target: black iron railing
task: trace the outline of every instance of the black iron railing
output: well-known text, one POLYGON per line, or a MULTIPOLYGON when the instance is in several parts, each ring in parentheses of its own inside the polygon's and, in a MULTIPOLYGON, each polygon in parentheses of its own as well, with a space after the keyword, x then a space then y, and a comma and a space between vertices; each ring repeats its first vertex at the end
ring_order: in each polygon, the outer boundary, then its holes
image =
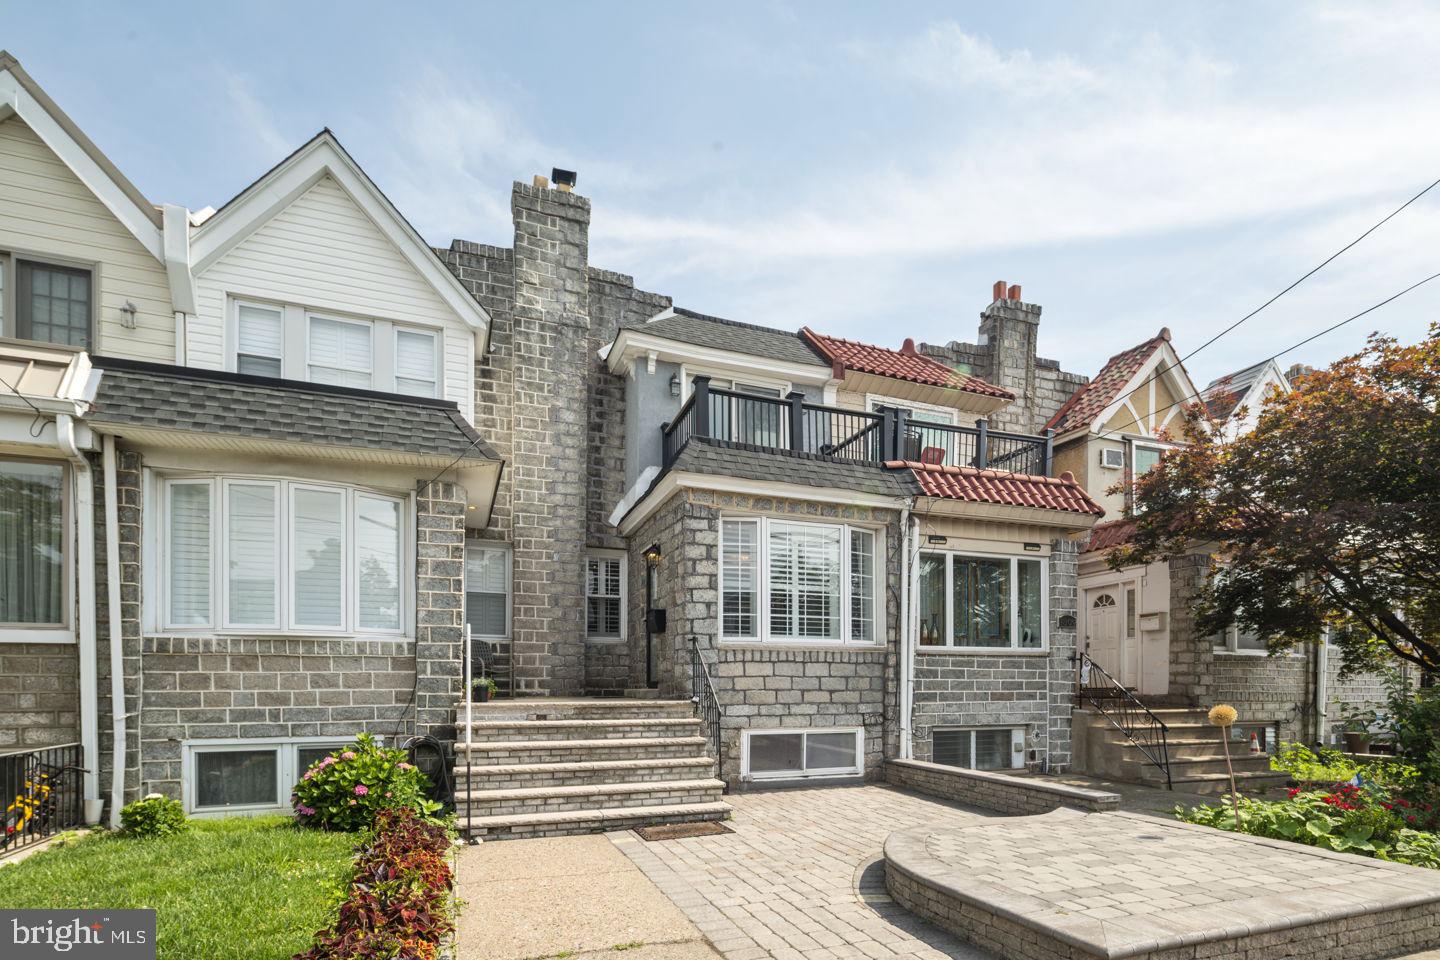
POLYGON ((1133 692, 1111 676, 1085 653, 1080 653, 1078 657, 1076 704, 1089 704, 1130 741, 1146 760, 1165 773, 1167 789, 1173 789, 1168 749, 1168 726, 1141 702, 1133 692))
POLYGON ((709 743, 715 759, 717 778, 724 780, 721 735, 721 712, 714 685, 699 646, 698 639, 692 636, 689 640, 691 651, 691 699, 695 706, 696 714, 702 723, 702 730, 709 743))
POLYGON ((1048 476, 1052 465, 1052 432, 1037 436, 991 431, 982 419, 973 428, 911 420, 903 409, 885 408, 872 412, 809 403, 796 391, 783 398, 756 395, 710 387, 709 377, 695 377, 691 394, 674 419, 662 426, 662 465, 668 468, 692 438, 700 437, 843 460, 876 464, 899 460, 1048 476))
POLYGON ((5 803, 3 833, 0 837, 0 857, 7 856, 63 831, 83 825, 84 806, 83 801, 84 752, 81 743, 73 743, 37 749, 0 754, 0 795, 5 803))

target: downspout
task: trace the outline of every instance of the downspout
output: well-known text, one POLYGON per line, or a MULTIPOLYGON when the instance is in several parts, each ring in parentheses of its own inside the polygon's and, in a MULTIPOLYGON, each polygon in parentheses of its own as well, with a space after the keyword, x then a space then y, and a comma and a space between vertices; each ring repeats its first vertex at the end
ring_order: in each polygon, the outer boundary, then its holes
POLYGON ((103 437, 102 456, 104 491, 108 618, 113 743, 110 821, 112 828, 118 828, 120 808, 124 805, 125 761, 127 732, 124 681, 121 578, 118 538, 117 464, 114 437, 108 434, 103 437))
POLYGON ((1328 717, 1328 651, 1329 627, 1323 629, 1317 644, 1315 660, 1315 742, 1320 745, 1326 744, 1328 717))
POLYGON ((899 704, 900 716, 900 736, 899 755, 902 760, 913 758, 912 727, 913 669, 911 597, 913 568, 912 559, 912 543, 914 520, 911 514, 912 499, 907 501, 901 512, 902 540, 902 558, 900 608, 900 646, 901 674, 899 704))
POLYGON ((81 741, 86 771, 83 778, 83 795, 86 800, 99 799, 98 758, 98 652, 96 634, 93 482, 90 464, 75 444, 73 416, 58 413, 55 423, 57 447, 73 466, 74 479, 78 645, 79 661, 81 741))

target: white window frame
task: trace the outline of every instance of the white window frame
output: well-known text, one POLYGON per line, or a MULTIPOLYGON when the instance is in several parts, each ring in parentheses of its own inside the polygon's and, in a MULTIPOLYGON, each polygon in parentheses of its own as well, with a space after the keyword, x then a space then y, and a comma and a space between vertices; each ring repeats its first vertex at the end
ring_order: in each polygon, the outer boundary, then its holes
POLYGON ((586 631, 585 635, 587 642, 598 644, 610 644, 625 643, 628 635, 628 565, 626 552, 621 550, 593 549, 586 552, 585 589, 584 587, 586 631), (615 599, 609 595, 593 594, 589 593, 589 582, 588 567, 591 560, 607 561, 612 560, 619 562, 620 575, 619 582, 620 625, 618 636, 592 635, 588 632, 588 610, 590 598, 615 599))
MULTIPOLYGON (((505 625, 503 634, 471 633, 471 639, 502 640, 511 638, 513 630, 512 622, 513 614, 513 548, 507 543, 478 540, 470 540, 465 543, 467 558, 470 550, 492 550, 503 554, 505 567, 505 625)), ((467 581, 462 594, 481 591, 470 591, 467 581)), ((465 616, 462 599, 462 618, 465 616)))
POLYGON ((886 629, 885 553, 886 547, 884 528, 861 524, 825 523, 795 518, 748 514, 722 514, 717 527, 719 546, 719 562, 716 581, 717 593, 716 635, 721 645, 761 644, 812 647, 846 647, 868 649, 884 646, 886 629), (832 529, 840 532, 840 556, 839 639, 819 638, 814 639, 772 635, 770 627, 770 602, 771 598, 769 528, 772 522, 832 529), (756 635, 744 637, 724 635, 724 574, 726 554, 723 524, 728 521, 753 522, 757 525, 757 590, 756 635), (869 641, 851 640, 851 530, 871 533, 874 541, 872 582, 873 586, 874 638, 869 641))
POLYGON ((777 398, 782 400, 795 389, 792 381, 761 375, 752 375, 744 370, 739 373, 725 368, 681 363, 679 371, 681 382, 681 391, 680 404, 683 405, 693 393, 693 379, 698 376, 710 377, 712 381, 717 380, 726 381, 727 386, 716 386, 716 389, 733 390, 736 383, 753 388, 778 391, 777 398))
POLYGON ((414 632, 415 523, 415 497, 363 487, 284 477, 235 474, 201 475, 162 472, 149 481, 147 504, 155 533, 146 540, 146 572, 156 578, 155 605, 147 611, 147 633, 167 635, 196 634, 303 635, 333 637, 409 637, 414 632), (243 483, 275 483, 280 487, 277 505, 280 561, 277 565, 278 626, 235 625, 229 624, 226 548, 228 544, 228 503, 223 495, 228 481, 243 483), (339 492, 343 495, 342 532, 342 625, 335 627, 300 626, 294 623, 294 490, 308 488, 339 492), (175 624, 170 621, 169 489, 176 484, 208 484, 211 499, 209 555, 210 563, 210 616, 207 624, 175 624), (400 503, 399 549, 400 623, 397 629, 362 628, 359 624, 357 570, 352 552, 358 500, 364 497, 400 503))
MULTIPOLYGON (((315 320, 322 320, 335 323, 362 327, 366 329, 370 347, 370 361, 367 373, 370 382, 364 387, 352 387, 347 384, 323 384, 327 386, 339 386, 351 389, 376 389, 377 350, 378 346, 374 321, 333 315, 327 312, 306 311, 304 327, 305 359, 305 380, 309 382, 317 382, 313 376, 312 369, 317 365, 311 353, 312 325, 315 320)), ((347 373, 358 373, 362 371, 336 367, 326 369, 337 369, 347 373)))
MULTIPOLYGON (((219 510, 212 498, 212 517, 221 516, 222 522, 219 532, 219 550, 211 562, 222 568, 211 580, 221 583, 222 593, 220 598, 221 622, 224 629, 240 631, 275 631, 280 629, 288 566, 284 559, 286 538, 282 523, 288 512, 281 481, 225 477, 220 479, 219 510), (235 486, 270 486, 274 491, 275 516, 273 524, 274 544, 273 558, 276 575, 274 586, 274 598, 275 620, 267 624, 234 622, 231 617, 228 562, 230 542, 229 489, 235 486)), ((212 526, 212 543, 216 537, 212 526)))
POLYGON ((797 727, 747 729, 742 731, 741 744, 741 781, 755 781, 853 778, 863 775, 865 759, 864 727, 829 727, 819 728, 797 727), (803 765, 806 752, 805 738, 812 734, 837 734, 852 733, 855 738, 855 766, 846 768, 820 768, 816 770, 752 772, 750 766, 752 737, 772 735, 801 735, 801 761, 803 765))
POLYGON ((236 298, 231 300, 231 312, 233 316, 231 330, 233 345, 230 351, 230 368, 235 372, 239 372, 239 360, 240 356, 239 343, 240 311, 241 307, 274 312, 280 314, 280 356, 271 358, 279 361, 281 369, 279 376, 284 379, 286 372, 285 358, 287 334, 287 310, 284 304, 270 302, 249 298, 236 298))
MULTIPOLYGON (((428 337, 432 344, 432 381, 435 389, 428 397, 437 399, 441 398, 442 378, 441 338, 438 330, 420 328, 401 325, 393 325, 391 334, 392 382, 395 392, 405 396, 427 396, 400 390, 398 384, 400 377, 394 358, 398 358, 400 335, 404 334, 428 337)), ((372 386, 375 375, 372 371, 372 386)))
POLYGON ((211 738, 190 740, 182 743, 182 801, 187 814, 197 817, 219 817, 235 815, 255 815, 290 809, 289 792, 304 772, 299 767, 298 753, 301 748, 320 747, 332 750, 349 745, 355 739, 320 736, 292 738, 219 739, 211 738), (204 753, 259 751, 271 748, 277 752, 276 773, 276 795, 278 802, 274 804, 249 804, 199 807, 198 802, 198 755, 204 753))
MULTIPOLYGON (((1212 653, 1228 656, 1259 658, 1265 658, 1270 656, 1268 648, 1256 650, 1239 648, 1238 644, 1239 626, 1233 623, 1222 632, 1223 643, 1212 645, 1212 653)), ((1292 648, 1283 656, 1296 657, 1304 656, 1303 649, 1297 646, 1292 648)))
POLYGON ((1025 728, 1005 725, 984 725, 976 726, 954 725, 944 725, 931 728, 931 761, 944 766, 953 766, 935 759, 935 734, 945 732, 964 732, 970 734, 969 758, 972 766, 954 766, 955 769, 975 770, 982 772, 1001 772, 999 771, 986 771, 974 765, 976 752, 975 734, 980 731, 1009 730, 1011 734, 1010 759, 1010 766, 1004 769, 1023 769, 1025 765, 1025 728))
POLYGON ((75 534, 72 510, 73 472, 69 463, 50 459, 0 454, 0 461, 48 464, 61 467, 62 577, 61 620, 57 623, 30 624, 15 622, 0 622, 0 643, 54 643, 69 644, 75 642, 72 615, 75 595, 75 534))
MULTIPOLYGON (((994 553, 974 550, 921 549, 920 554, 936 554, 945 556, 945 624, 943 644, 921 645, 917 635, 914 647, 917 655, 938 654, 1022 655, 1026 656, 1047 654, 1049 650, 1050 605, 1049 556, 1045 554, 994 553), (967 646, 954 644, 954 561, 956 557, 983 559, 1006 559, 1010 561, 1009 591, 1010 595, 1010 645, 1005 647, 967 646), (1038 647, 1020 647, 1019 589, 1018 562, 1026 560, 1038 563, 1041 571, 1041 641, 1038 647)), ((917 574, 915 602, 918 610, 920 590, 917 574)))

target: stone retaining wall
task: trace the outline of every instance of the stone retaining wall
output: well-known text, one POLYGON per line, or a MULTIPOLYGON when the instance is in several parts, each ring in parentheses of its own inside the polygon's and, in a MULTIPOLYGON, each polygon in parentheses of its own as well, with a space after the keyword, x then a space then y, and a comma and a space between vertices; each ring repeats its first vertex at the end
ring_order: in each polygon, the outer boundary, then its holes
POLYGON ((1090 790, 1000 773, 965 769, 915 760, 888 760, 884 765, 885 779, 892 785, 937 797, 1008 814, 1025 815, 1044 813, 1063 807, 1093 812, 1117 810, 1121 799, 1119 794, 1090 790))

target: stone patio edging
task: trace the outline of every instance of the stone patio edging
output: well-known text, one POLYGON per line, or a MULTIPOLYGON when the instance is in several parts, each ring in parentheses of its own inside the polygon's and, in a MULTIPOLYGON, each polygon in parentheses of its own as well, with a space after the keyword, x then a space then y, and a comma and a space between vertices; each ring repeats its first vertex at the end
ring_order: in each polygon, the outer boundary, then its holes
POLYGON ((1122 797, 1118 794, 1001 773, 967 769, 917 760, 893 759, 885 762, 885 779, 892 785, 924 794, 1008 814, 1035 815, 1067 807, 1088 812, 1118 811, 1122 797))

